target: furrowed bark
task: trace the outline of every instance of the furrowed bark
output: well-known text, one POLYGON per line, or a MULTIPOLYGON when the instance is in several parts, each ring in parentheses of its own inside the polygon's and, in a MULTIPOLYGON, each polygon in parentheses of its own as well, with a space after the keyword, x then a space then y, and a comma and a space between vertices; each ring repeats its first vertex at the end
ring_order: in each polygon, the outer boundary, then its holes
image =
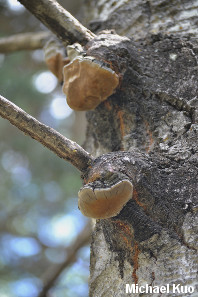
MULTIPOLYGON (((198 185, 196 165, 186 163, 182 166, 174 161, 160 157, 157 153, 150 156, 132 149, 131 152, 114 152, 100 156, 93 163, 87 178, 97 187, 103 188, 108 181, 108 177, 116 176, 119 181, 126 177, 132 182, 134 188, 132 197, 117 216, 103 220, 98 220, 93 235, 91 250, 91 257, 90 296, 111 296, 126 297, 126 284, 136 284, 140 286, 163 286, 170 285, 170 293, 164 295, 171 297, 174 284, 191 286, 196 293, 197 287, 197 244, 198 236, 197 229, 198 225, 197 208, 197 195, 198 185), (93 177, 97 175, 97 179, 93 182, 93 177), (119 281, 115 283, 115 276, 119 281)), ((137 291, 128 295, 136 297, 143 295, 137 291)), ((182 297, 187 295, 176 292, 175 296, 182 297)), ((152 293, 142 296, 156 296, 152 293)))
POLYGON ((65 43, 70 44, 77 42, 85 44, 95 36, 92 32, 85 27, 66 10, 58 3, 54 0, 34 0, 36 1, 28 0, 18 0, 22 4, 36 17, 46 26, 59 38, 65 43))
MULTIPOLYGON (((114 27, 120 34, 132 36, 141 42, 134 43, 131 39, 123 38, 114 34, 100 34, 86 45, 87 54, 109 62, 120 76, 121 85, 116 92, 94 110, 88 112, 87 148, 93 155, 101 156, 92 162, 92 167, 85 173, 85 180, 98 188, 105 188, 113 175, 118 181, 126 178, 130 180, 134 188, 132 197, 117 216, 109 219, 96 221, 91 248, 90 283, 90 296, 105 297, 126 297, 126 284, 148 285, 152 287, 170 285, 170 292, 163 296, 173 297, 172 286, 175 284, 192 286, 196 292, 191 296, 196 296, 197 284, 197 246, 198 234, 197 205, 198 181, 197 177, 198 161, 198 70, 197 66, 198 56, 198 46, 196 38, 181 33, 197 33, 197 1, 178 0, 168 1, 116 1, 98 1, 88 1, 87 5, 93 4, 96 12, 91 12, 101 20, 92 23, 94 28, 99 30, 114 27), (170 32, 179 34, 173 36, 170 32), (164 36, 161 32, 169 35, 164 36)), ((134 297, 143 296, 139 292, 128 295, 134 297)), ((175 296, 182 297, 187 295, 176 291, 175 296)), ((155 294, 144 294, 150 297, 155 294)))
POLYGON ((167 1, 165 0, 161 1, 157 0, 147 1, 137 0, 129 1, 117 0, 116 2, 113 0, 105 0, 100 4, 96 5, 97 1, 91 0, 93 1, 85 1, 84 10, 85 19, 90 21, 90 29, 95 32, 95 33, 105 29, 115 29, 118 34, 131 37, 136 40, 144 39, 149 34, 156 34, 160 33, 167 34, 176 34, 183 35, 188 34, 197 35, 197 11, 198 7, 197 0, 175 0, 167 1), (95 19, 93 21, 93 14, 95 19))
MULTIPOLYGON (((103 188, 112 182, 112 176, 116 177, 117 182, 126 178, 133 184, 133 196, 116 217, 97 221, 91 248, 91 257, 90 296, 117 296, 126 297, 126 284, 131 284, 159 286, 170 284, 170 293, 164 296, 173 296, 172 286, 178 283, 182 286, 188 285, 197 290, 196 280, 197 262, 197 205, 198 181, 197 177, 198 159, 198 103, 197 96, 198 90, 197 41, 191 37, 167 36, 160 35, 150 36, 142 42, 136 42, 111 33, 103 32, 87 44, 87 53, 110 62, 121 76, 121 87, 103 103, 98 106, 95 110, 87 112, 88 126, 87 141, 89 150, 95 155, 104 154, 94 161, 86 179, 94 189, 103 188), (120 150, 126 152, 116 152, 120 150)), ((138 297, 142 295, 133 293, 128 296, 138 297)), ((174 296, 185 296, 178 291, 174 296)), ((152 293, 145 296, 153 296, 152 293)))
POLYGON ((61 158, 69 162, 84 174, 88 167, 91 163, 94 158, 81 147, 76 143, 68 139, 59 133, 55 130, 41 123, 14 104, 6 99, 0 95, 0 116, 10 121, 11 124, 15 126, 22 131, 27 135, 36 140, 49 149, 61 158))

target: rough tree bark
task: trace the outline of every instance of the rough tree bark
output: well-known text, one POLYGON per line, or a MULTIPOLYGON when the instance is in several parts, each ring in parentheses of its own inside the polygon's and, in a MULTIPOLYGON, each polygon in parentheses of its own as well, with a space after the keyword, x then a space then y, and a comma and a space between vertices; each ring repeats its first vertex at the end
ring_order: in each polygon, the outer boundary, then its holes
MULTIPOLYGON (((112 34, 104 41, 104 33, 90 44, 89 52, 95 56, 100 56, 109 61, 109 56, 105 52, 104 42, 109 43, 109 49, 113 43, 111 50, 111 61, 117 64, 120 72, 124 71, 120 90, 95 110, 87 113, 88 125, 88 144, 92 143, 92 154, 98 155, 109 151, 113 152, 98 159, 99 164, 89 174, 89 179, 96 171, 101 177, 101 184, 107 171, 111 171, 121 179, 123 175, 129 178, 134 186, 133 196, 118 216, 111 219, 97 221, 93 237, 91 263, 90 296, 125 296, 125 285, 135 283, 142 285, 149 284, 154 286, 171 284, 191 285, 195 287, 197 274, 197 254, 196 250, 197 230, 197 198, 198 188, 197 171, 198 167, 197 150, 197 116, 196 107, 198 86, 197 65, 197 42, 189 38, 155 36, 140 43, 134 43, 130 40, 125 40, 112 34), (94 42, 101 44, 94 47, 94 42), (114 152, 119 150, 129 152, 114 152), (136 152, 137 147, 141 153, 136 152)), ((187 296, 186 294, 176 293, 171 293, 164 296, 187 296)), ((153 296, 153 294, 144 294, 140 296, 153 296)), ((130 296, 139 296, 138 293, 130 296)))
POLYGON ((112 171, 120 177, 125 175, 133 182, 134 188, 133 196, 118 216, 108 220, 97 220, 93 235, 91 248, 90 287, 90 296, 159 296, 161 294, 137 293, 126 294, 125 289, 126 284, 159 286, 170 284, 170 293, 164 293, 162 296, 197 296, 197 241, 198 221, 197 216, 198 182, 197 172, 198 168, 198 72, 197 12, 197 1, 105 1, 101 2, 90 1, 89 9, 85 8, 87 19, 95 19, 91 24, 91 29, 97 32, 103 29, 116 29, 117 33, 132 38, 127 40, 112 34, 100 36, 89 44, 88 54, 113 62, 122 77, 121 88, 105 102, 92 111, 87 112, 88 127, 86 149, 96 156, 110 152, 96 160, 96 168, 89 173, 89 177, 97 172, 104 178, 105 171, 112 171), (172 292, 172 284, 189 285, 194 286, 194 293, 172 292), (111 53, 105 49, 111 49, 111 53))
POLYGON ((89 1, 84 7, 84 18, 88 21, 92 20, 90 29, 98 34, 85 45, 87 54, 103 61, 107 61, 120 76, 120 86, 114 94, 92 111, 87 112, 88 127, 85 148, 96 158, 83 177, 90 187, 103 188, 116 181, 127 179, 133 183, 133 196, 118 215, 112 218, 96 221, 91 245, 90 286, 90 296, 161 296, 161 293, 125 293, 126 284, 132 284, 156 286, 170 285, 170 293, 164 293, 163 296, 197 296, 197 257, 198 221, 197 217, 198 183, 197 175, 198 165, 198 65, 198 46, 196 26, 197 2, 177 0, 171 1, 162 0, 146 1, 94 1, 89 1), (194 293, 182 293, 180 286, 193 286, 194 293), (112 31, 98 32, 107 29, 116 29, 119 35, 112 31), (179 289, 174 293, 172 287, 179 284, 179 289))

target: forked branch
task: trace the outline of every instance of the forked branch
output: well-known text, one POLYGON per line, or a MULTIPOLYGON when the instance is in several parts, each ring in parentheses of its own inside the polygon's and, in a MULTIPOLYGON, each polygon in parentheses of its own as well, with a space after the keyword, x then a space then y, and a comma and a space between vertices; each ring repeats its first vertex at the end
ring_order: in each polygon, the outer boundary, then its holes
POLYGON ((68 161, 84 174, 93 160, 93 157, 81 147, 76 143, 68 139, 59 133, 55 130, 43 124, 28 114, 20 108, 11 102, 0 95, 0 116, 10 121, 11 125, 12 124, 25 133, 45 146, 61 158, 68 161))

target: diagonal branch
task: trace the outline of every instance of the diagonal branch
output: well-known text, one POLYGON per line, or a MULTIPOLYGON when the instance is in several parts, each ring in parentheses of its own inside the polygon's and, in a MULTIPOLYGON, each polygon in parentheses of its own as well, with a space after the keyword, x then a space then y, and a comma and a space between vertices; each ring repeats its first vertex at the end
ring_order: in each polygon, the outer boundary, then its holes
POLYGON ((76 143, 68 139, 59 133, 55 130, 41 123, 37 120, 28 114, 17 106, 0 95, 0 116, 10 121, 10 123, 14 125, 26 134, 30 136, 52 151, 61 158, 68 161, 84 174, 88 168, 93 160, 93 157, 81 147, 76 143))
POLYGON ((58 278, 65 268, 72 264, 75 261, 78 250, 89 242, 91 235, 91 226, 90 222, 88 222, 84 229, 79 235, 75 242, 66 250, 67 254, 67 258, 65 262, 60 265, 57 269, 52 268, 48 270, 48 276, 45 277, 44 286, 38 297, 45 297, 47 296, 47 292, 53 287, 56 282, 58 278))
POLYGON ((15 51, 24 50, 32 50, 39 49, 43 48, 44 45, 46 40, 51 36, 52 36, 52 33, 48 31, 40 31, 42 32, 37 32, 33 33, 33 32, 17 34, 8 37, 0 38, 0 53, 7 53, 15 51))
POLYGON ((79 43, 86 44, 90 40, 95 37, 94 33, 93 33, 85 27, 66 10, 58 3, 54 0, 18 0, 22 4, 36 17, 56 35, 60 39, 68 44, 71 44, 78 41, 79 43))

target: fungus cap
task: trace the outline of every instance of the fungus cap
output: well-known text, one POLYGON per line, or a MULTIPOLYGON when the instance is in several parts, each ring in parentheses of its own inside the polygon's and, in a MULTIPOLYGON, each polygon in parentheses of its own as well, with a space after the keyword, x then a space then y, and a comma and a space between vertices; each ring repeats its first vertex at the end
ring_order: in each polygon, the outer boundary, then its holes
POLYGON ((62 84, 63 78, 63 67, 70 62, 69 61, 65 56, 64 50, 58 42, 57 44, 57 41, 52 38, 52 39, 49 40, 44 47, 44 49, 45 61, 50 71, 58 78, 59 82, 61 82, 62 84))
POLYGON ((93 218, 98 219, 104 219, 116 216, 120 212, 124 206, 132 196, 133 191, 133 187, 132 183, 128 180, 123 180, 107 188, 93 189, 88 185, 82 188, 78 193, 78 205, 83 215, 93 218))
POLYGON ((70 107, 75 110, 91 110, 97 107, 100 103, 108 98, 112 94, 119 84, 119 76, 111 69, 103 66, 99 61, 97 63, 93 57, 81 57, 77 56, 72 62, 65 66, 63 70, 64 78, 63 92, 65 93, 67 98, 67 102, 70 107))

